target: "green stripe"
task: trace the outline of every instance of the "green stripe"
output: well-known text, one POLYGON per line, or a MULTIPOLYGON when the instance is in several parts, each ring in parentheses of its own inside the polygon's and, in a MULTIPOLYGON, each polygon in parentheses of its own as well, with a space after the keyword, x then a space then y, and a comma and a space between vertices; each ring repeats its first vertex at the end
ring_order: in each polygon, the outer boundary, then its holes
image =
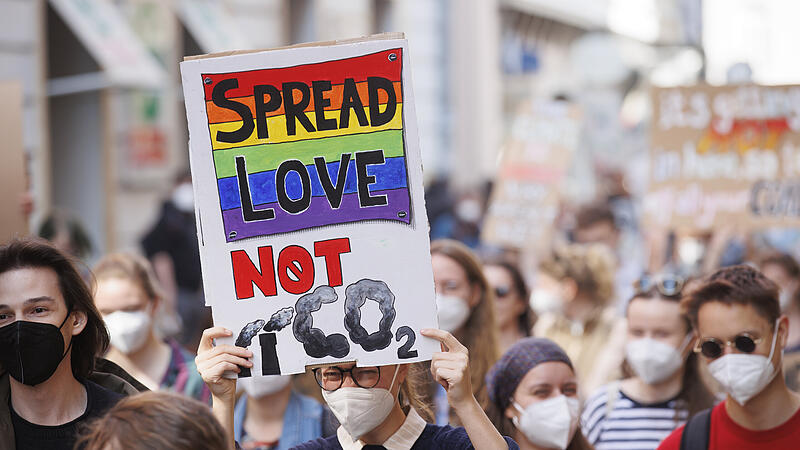
POLYGON ((245 156, 248 173, 252 173, 276 169, 279 164, 288 159, 298 159, 306 165, 313 164, 314 157, 321 156, 328 162, 340 159, 341 154, 365 150, 383 149, 385 158, 404 156, 402 134, 402 130, 386 130, 378 132, 340 136, 310 140, 272 144, 213 151, 217 178, 236 176, 234 157, 241 155, 245 156))

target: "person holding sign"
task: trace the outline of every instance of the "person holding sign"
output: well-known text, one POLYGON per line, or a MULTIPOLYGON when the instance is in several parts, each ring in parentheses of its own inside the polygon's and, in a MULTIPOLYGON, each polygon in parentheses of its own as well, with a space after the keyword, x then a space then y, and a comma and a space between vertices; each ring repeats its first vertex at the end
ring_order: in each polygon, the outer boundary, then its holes
MULTIPOLYGON (((514 441, 499 434, 481 408, 472 392, 468 352, 466 348, 448 332, 434 329, 422 329, 421 335, 438 340, 441 344, 442 352, 434 353, 431 363, 431 371, 436 381, 445 388, 450 404, 465 427, 461 428, 428 424, 414 407, 414 397, 407 394, 417 388, 409 378, 410 364, 389 365, 377 367, 356 367, 354 363, 341 363, 313 369, 327 404, 342 424, 336 436, 310 441, 296 448, 305 450, 322 449, 381 448, 405 448, 409 449, 434 448, 519 449, 514 441), (400 392, 407 393, 403 396, 405 405, 401 404, 400 392)), ((198 352, 197 367, 212 393, 214 415, 224 424, 232 442, 233 414, 236 386, 236 380, 223 377, 226 371, 240 372, 240 367, 250 368, 254 365, 247 359, 253 355, 249 350, 229 345, 213 345, 213 339, 232 336, 231 332, 221 327, 213 327, 204 332, 198 352)))

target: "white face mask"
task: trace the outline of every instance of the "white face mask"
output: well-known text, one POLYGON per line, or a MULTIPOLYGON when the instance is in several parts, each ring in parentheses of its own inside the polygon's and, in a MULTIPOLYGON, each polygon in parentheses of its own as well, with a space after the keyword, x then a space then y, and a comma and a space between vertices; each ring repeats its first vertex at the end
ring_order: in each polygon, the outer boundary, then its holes
POLYGON ((395 398, 391 392, 399 367, 397 366, 389 389, 379 388, 344 387, 331 392, 322 389, 322 395, 328 406, 343 427, 353 439, 358 439, 381 424, 388 416, 395 404, 395 398))
POLYGON ((522 415, 513 418, 512 421, 531 443, 540 447, 564 449, 569 445, 577 429, 579 416, 579 402, 577 398, 562 395, 533 403, 524 409, 514 401, 513 405, 522 415))
POLYGON ((547 313, 557 313, 563 309, 563 302, 556 294, 544 289, 535 289, 531 295, 530 302, 531 307, 539 316, 547 313))
POLYGON ((776 323, 770 352, 768 358, 762 355, 734 353, 727 354, 709 363, 708 367, 711 374, 720 384, 723 390, 729 394, 735 401, 742 405, 759 393, 769 384, 777 373, 771 361, 776 346, 778 323, 776 323))
POLYGON ((278 392, 285 388, 291 381, 291 376, 287 375, 270 375, 266 376, 263 376, 240 378, 238 382, 250 398, 258 398, 278 392))
POLYGON ((112 346, 123 353, 128 354, 133 353, 142 348, 148 336, 151 329, 151 318, 148 310, 142 310, 138 311, 116 311, 103 317, 110 336, 110 342, 112 346))
POLYGON ((470 315, 471 310, 467 301, 459 297, 442 295, 437 294, 436 299, 439 328, 452 333, 460 328, 465 324, 470 315))
POLYGON ((175 188, 172 194, 172 202, 179 211, 186 213, 190 213, 194 211, 193 189, 191 183, 182 183, 175 188))
POLYGON ((655 339, 645 338, 633 340, 626 344, 626 359, 637 376, 648 385, 656 384, 672 376, 684 363, 683 352, 686 346, 691 339, 692 335, 687 335, 680 347, 676 349, 670 345, 655 339))

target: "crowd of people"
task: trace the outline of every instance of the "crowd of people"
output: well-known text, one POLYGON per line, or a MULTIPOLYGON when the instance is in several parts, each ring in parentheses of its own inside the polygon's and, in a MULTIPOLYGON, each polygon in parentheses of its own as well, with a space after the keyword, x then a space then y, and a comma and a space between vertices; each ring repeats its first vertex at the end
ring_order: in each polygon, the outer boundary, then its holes
MULTIPOLYGON (((800 438, 800 267, 791 254, 772 250, 749 254, 730 264, 708 255, 714 266, 667 261, 654 271, 639 266, 620 249, 620 230, 608 205, 592 204, 575 212, 574 227, 528 264, 518 253, 477 250, 455 240, 435 239, 430 246, 439 329, 419 330, 423 336, 439 341, 442 349, 429 362, 358 368, 353 362, 309 367, 306 374, 230 379, 224 374, 253 366, 250 349, 214 343, 217 338, 233 336, 231 330, 209 326, 197 278, 189 273, 176 277, 176 272, 198 268, 181 260, 198 258, 189 239, 155 239, 165 233, 149 233, 141 255, 126 253, 105 254, 90 270, 80 268, 68 245, 31 238, 15 239, 0 246, 0 450, 13 449, 384 449, 463 448, 492 449, 791 449, 800 438)), ((181 230, 175 222, 191 211, 178 186, 157 226, 181 230)))

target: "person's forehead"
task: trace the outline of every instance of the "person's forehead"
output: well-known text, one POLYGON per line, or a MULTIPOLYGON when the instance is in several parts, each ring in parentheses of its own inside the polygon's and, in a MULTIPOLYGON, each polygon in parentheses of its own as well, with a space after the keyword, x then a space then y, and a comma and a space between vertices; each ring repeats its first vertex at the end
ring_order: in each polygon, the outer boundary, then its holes
POLYGON ((543 384, 555 385, 557 386, 569 382, 574 382, 576 378, 574 373, 566 363, 558 361, 547 361, 539 364, 529 370, 520 382, 520 387, 528 387, 543 384))
POLYGON ((486 277, 488 281, 493 284, 502 283, 510 284, 512 280, 511 274, 504 267, 497 265, 490 265, 492 264, 484 266, 483 270, 486 277))
POLYGON ((432 254, 432 262, 434 277, 447 278, 466 278, 467 276, 466 270, 455 260, 448 256, 437 253, 432 254))
POLYGON ((15 307, 23 305, 26 301, 36 298, 50 298, 60 305, 64 305, 64 300, 60 288, 58 276, 53 269, 44 267, 27 267, 7 271, 0 274, 0 305, 15 307))
POLYGON ((712 301, 701 305, 698 311, 698 331, 703 335, 713 335, 719 337, 728 337, 747 330, 765 330, 771 327, 768 322, 751 304, 729 304, 716 301, 712 301))
POLYGON ((637 297, 630 302, 627 309, 627 316, 628 320, 645 320, 649 319, 671 323, 681 320, 681 311, 679 303, 675 301, 664 300, 660 298, 645 298, 637 297))

